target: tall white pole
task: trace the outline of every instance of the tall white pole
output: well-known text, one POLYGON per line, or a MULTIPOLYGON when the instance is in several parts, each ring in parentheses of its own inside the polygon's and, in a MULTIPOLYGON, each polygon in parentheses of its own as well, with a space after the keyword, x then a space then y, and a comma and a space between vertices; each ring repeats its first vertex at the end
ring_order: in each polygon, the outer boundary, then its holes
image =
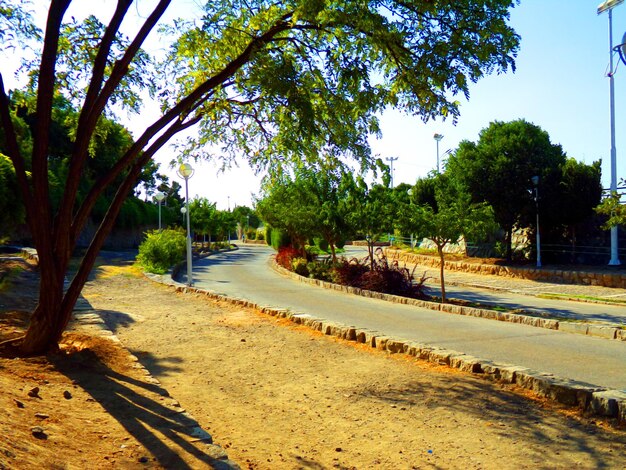
MULTIPOLYGON (((617 164, 615 138, 615 117, 613 63, 613 58, 612 21, 612 8, 608 10, 609 25, 609 56, 610 54, 609 70, 610 106, 610 134, 611 144, 610 148, 611 170, 611 176, 610 189, 612 194, 617 191, 617 164)), ((619 249, 618 234, 618 228, 615 224, 611 229, 611 258, 608 265, 620 265, 618 250, 619 249)))
POLYGON ((186 202, 186 209, 187 237, 187 286, 193 286, 192 269, 192 244, 190 228, 190 216, 189 207, 188 184, 188 176, 185 180, 186 202))

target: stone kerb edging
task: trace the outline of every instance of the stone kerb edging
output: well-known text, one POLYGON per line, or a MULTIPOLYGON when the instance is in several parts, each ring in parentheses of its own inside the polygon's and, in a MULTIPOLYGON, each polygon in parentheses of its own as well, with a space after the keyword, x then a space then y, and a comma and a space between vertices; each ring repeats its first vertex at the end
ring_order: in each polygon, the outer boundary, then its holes
MULTIPOLYGON (((403 354, 430 362, 455 368, 467 372, 480 375, 491 380, 519 386, 532 391, 538 395, 568 406, 576 407, 585 412, 604 417, 615 418, 618 425, 626 425, 626 392, 557 377, 553 375, 522 367, 506 364, 499 364, 456 351, 429 345, 386 336, 372 330, 359 328, 325 320, 305 313, 293 312, 287 309, 260 305, 246 299, 230 297, 211 290, 186 286, 164 276, 149 276, 157 282, 163 282, 175 288, 176 292, 196 295, 254 309, 268 315, 289 320, 296 324, 302 325, 327 335, 368 345, 373 348, 395 354, 403 354)), ((323 285, 339 290, 345 286, 319 281, 323 285)), ((285 274, 295 274, 273 263, 285 274)), ((302 280, 307 280, 301 276, 297 276, 302 280)), ((397 296, 388 296, 403 299, 397 296)))
POLYGON ((282 274, 290 277, 301 282, 319 286, 324 288, 391 302, 415 306, 448 313, 522 324, 530 326, 586 335, 608 339, 626 341, 626 330, 615 327, 591 323, 562 321, 517 313, 501 312, 494 310, 434 302, 381 293, 304 277, 292 272, 273 262, 272 267, 282 274))
POLYGON ((616 418, 618 425, 626 424, 626 392, 561 378, 550 374, 512 365, 496 363, 456 351, 429 345, 386 336, 372 330, 359 328, 325 320, 308 314, 295 312, 286 309, 259 305, 246 299, 234 298, 209 290, 181 285, 175 285, 176 292, 191 294, 255 309, 265 314, 289 320, 295 323, 344 340, 365 344, 378 350, 396 354, 405 354, 415 358, 458 369, 462 371, 480 375, 491 380, 514 385, 533 391, 538 395, 568 406, 576 407, 583 411, 599 416, 616 418))
MULTIPOLYGON (((567 270, 559 270, 547 268, 528 268, 512 266, 503 266, 488 264, 481 264, 448 260, 444 264, 446 270, 480 274, 495 275, 504 277, 540 280, 570 284, 577 284, 621 288, 626 288, 626 274, 614 273, 599 273, 587 271, 567 270)), ((435 267, 439 267, 439 258, 406 252, 399 250, 386 248, 385 255, 390 259, 401 261, 406 263, 423 265, 435 267)))

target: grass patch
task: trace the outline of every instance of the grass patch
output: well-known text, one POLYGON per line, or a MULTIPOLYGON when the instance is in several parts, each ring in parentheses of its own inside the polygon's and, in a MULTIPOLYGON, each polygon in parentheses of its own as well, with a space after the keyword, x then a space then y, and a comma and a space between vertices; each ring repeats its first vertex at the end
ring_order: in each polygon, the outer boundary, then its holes
POLYGON ((546 299, 567 300, 571 299, 574 300, 578 300, 592 302, 612 303, 617 304, 626 305, 626 299, 608 299, 604 297, 598 297, 583 295, 566 294, 548 293, 542 293, 537 295, 537 297, 546 299))

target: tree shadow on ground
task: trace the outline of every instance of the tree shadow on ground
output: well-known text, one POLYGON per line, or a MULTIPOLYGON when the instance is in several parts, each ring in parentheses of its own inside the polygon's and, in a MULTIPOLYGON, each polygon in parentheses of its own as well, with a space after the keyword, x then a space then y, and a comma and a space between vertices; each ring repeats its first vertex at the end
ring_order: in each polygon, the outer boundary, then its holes
MULTIPOLYGON (((187 414, 169 396, 166 390, 156 384, 134 378, 125 373, 114 370, 102 361, 99 355, 90 349, 85 349, 67 356, 54 356, 50 358, 58 370, 76 383, 88 393, 144 447, 162 467, 180 469, 203 468, 228 469, 233 468, 232 464, 225 460, 223 451, 218 446, 212 446, 210 436, 200 428, 197 422, 187 414)), ((161 368, 168 369, 167 364, 161 364, 161 368)), ((158 363, 157 358, 151 358, 153 362, 158 363)), ((177 362, 173 360, 164 362, 177 362)))
MULTIPOLYGON (((499 389, 494 383, 477 381, 465 382, 451 376, 448 386, 435 387, 414 381, 403 387, 372 387, 352 391, 355 395, 378 402, 398 407, 425 406, 434 410, 443 409, 454 414, 469 414, 476 421, 478 433, 481 426, 490 427, 497 433, 513 441, 526 442, 530 441, 537 444, 536 449, 550 448, 561 456, 564 468, 577 466, 577 459, 567 453, 583 453, 588 456, 594 468, 609 468, 606 459, 605 448, 610 447, 617 449, 626 449, 626 435, 607 432, 593 423, 563 415, 551 415, 552 411, 542 409, 539 404, 517 395, 505 389, 499 389), (472 406, 476 396, 485 397, 480 406, 472 406)), ((541 455, 538 450, 534 458, 541 462, 541 455)))

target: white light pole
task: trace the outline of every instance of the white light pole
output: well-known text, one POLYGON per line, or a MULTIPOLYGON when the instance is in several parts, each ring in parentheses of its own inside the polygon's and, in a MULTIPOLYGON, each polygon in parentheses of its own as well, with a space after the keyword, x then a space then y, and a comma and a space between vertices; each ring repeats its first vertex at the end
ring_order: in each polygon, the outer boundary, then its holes
MULTIPOLYGON (((610 59, 608 76, 609 80, 610 108, 610 150, 611 172, 611 178, 610 189, 612 194, 617 191, 617 165, 615 139, 615 116, 614 93, 613 43, 612 24, 612 9, 624 2, 624 0, 606 0, 598 6, 597 11, 598 15, 608 10, 609 28, 609 55, 610 59)), ((618 250, 618 228, 615 224, 611 229, 611 258, 608 265, 620 265, 618 250)))
POLYGON ((162 227, 161 220, 161 204, 165 197, 164 193, 160 191, 158 191, 155 195, 154 197, 158 204, 159 210, 158 215, 159 213, 159 217, 158 219, 159 223, 158 227, 160 232, 162 227))
POLYGON ((189 199, 188 188, 188 180, 194 173, 193 167, 189 164, 182 163, 176 173, 185 180, 185 189, 186 201, 185 212, 187 216, 186 218, 187 232, 187 285, 191 287, 193 283, 192 272, 192 249, 190 225, 189 199))
POLYGON ((539 176, 533 176, 531 179, 534 186, 534 196, 536 208, 536 248, 537 252, 536 257, 536 264, 537 268, 542 267, 541 258, 540 230, 539 217, 539 186, 538 188, 539 180, 539 176))
POLYGON ((439 147, 439 142, 443 139, 444 135, 437 133, 434 134, 434 139, 436 140, 437 156, 437 167, 436 169, 437 173, 440 173, 440 166, 439 147))

